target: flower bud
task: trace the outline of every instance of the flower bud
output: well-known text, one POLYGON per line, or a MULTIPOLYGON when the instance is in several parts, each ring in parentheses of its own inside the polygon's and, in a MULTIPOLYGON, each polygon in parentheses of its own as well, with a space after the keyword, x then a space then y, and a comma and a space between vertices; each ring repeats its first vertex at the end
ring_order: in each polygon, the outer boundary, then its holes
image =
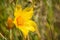
POLYGON ((7 27, 8 29, 12 29, 13 25, 13 21, 11 17, 8 17, 7 22, 7 27))

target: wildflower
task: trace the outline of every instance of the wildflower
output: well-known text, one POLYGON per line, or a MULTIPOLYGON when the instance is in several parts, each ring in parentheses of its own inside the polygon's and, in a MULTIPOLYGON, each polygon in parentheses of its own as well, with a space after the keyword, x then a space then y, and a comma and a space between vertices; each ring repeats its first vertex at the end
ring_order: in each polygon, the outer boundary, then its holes
POLYGON ((14 17, 15 15, 14 22, 15 26, 16 24, 16 28, 20 29, 22 32, 25 38, 27 36, 29 31, 30 31, 34 32, 35 30, 35 28, 34 28, 36 25, 37 24, 33 21, 31 19, 33 15, 33 7, 32 6, 30 7, 26 7, 26 8, 22 10, 21 5, 17 5, 14 12, 14 17))

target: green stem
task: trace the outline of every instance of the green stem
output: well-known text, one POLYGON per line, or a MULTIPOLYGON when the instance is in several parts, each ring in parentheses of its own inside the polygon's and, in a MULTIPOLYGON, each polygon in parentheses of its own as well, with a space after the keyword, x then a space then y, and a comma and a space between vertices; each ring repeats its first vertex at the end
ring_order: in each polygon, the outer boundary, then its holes
POLYGON ((3 39, 8 40, 3 36, 0 32, 0 35, 3 39))
POLYGON ((14 40, 12 38, 12 29, 10 29, 10 40, 14 40))

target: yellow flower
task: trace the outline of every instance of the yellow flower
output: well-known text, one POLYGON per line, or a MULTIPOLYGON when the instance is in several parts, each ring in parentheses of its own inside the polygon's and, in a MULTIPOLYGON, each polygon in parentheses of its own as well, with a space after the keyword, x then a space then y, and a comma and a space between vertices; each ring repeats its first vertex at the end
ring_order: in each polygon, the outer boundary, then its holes
POLYGON ((16 26, 16 28, 20 29, 25 37, 27 36, 29 31, 30 31, 34 32, 35 30, 36 23, 33 21, 31 19, 33 15, 33 7, 31 6, 32 7, 27 7, 23 10, 22 11, 21 5, 17 5, 15 9, 14 14, 15 18, 14 19, 14 23, 16 26))

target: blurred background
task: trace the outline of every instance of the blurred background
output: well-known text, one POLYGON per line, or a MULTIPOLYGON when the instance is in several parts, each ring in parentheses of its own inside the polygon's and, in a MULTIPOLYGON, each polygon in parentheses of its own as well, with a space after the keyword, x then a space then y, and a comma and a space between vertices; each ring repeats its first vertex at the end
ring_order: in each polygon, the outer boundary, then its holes
POLYGON ((60 0, 17 0, 19 1, 15 0, 0 0, 0 40, 60 40, 60 0), (34 32, 29 32, 29 34, 26 39, 24 37, 22 33, 19 29, 15 28, 15 26, 12 22, 13 18, 14 20, 14 14, 13 16, 15 6, 17 5, 15 4, 21 4, 23 9, 28 6, 32 5, 33 3, 34 12, 34 16, 33 14, 32 20, 34 20, 37 24, 38 25, 37 28, 39 32, 40 33, 34 32), (8 27, 9 26, 11 27, 8 27))

